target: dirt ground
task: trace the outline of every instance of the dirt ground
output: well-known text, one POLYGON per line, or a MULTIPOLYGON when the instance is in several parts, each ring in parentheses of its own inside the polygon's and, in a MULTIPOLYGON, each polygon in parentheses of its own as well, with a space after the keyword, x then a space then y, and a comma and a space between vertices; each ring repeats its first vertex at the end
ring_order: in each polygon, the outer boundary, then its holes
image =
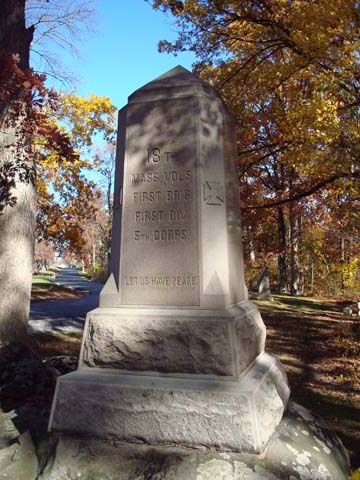
POLYGON ((71 298, 75 298, 82 297, 88 293, 84 291, 79 291, 73 290, 69 288, 54 284, 55 285, 46 285, 42 286, 40 285, 35 288, 33 287, 31 294, 31 302, 51 300, 57 300, 71 298))
POLYGON ((267 329, 267 338, 266 347, 269 352, 278 355, 286 370, 294 400, 322 416, 338 433, 349 453, 353 469, 360 467, 360 317, 342 315, 343 304, 335 301, 285 296, 274 296, 274 302, 261 301, 257 302, 267 329))

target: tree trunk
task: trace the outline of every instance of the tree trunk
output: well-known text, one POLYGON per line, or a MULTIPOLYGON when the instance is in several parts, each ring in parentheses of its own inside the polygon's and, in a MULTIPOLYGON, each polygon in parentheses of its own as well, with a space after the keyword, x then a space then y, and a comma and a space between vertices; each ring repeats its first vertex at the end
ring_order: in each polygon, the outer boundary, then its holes
MULTIPOLYGON (((36 210, 35 191, 33 183, 20 182, 17 175, 15 185, 10 193, 16 198, 16 204, 12 206, 6 206, 0 215, 0 283, 1 287, 0 304, 0 342, 4 343, 14 340, 23 341, 27 331, 27 325, 29 314, 32 277, 32 269, 34 242, 35 214, 36 210)), ((17 135, 9 129, 0 131, 0 168, 7 161, 13 161, 15 156, 14 150, 17 150, 17 135)))
POLYGON ((109 277, 111 273, 111 267, 110 269, 111 261, 111 246, 112 224, 112 171, 110 170, 108 177, 107 200, 108 217, 107 232, 107 242, 106 246, 107 250, 107 271, 109 277))
POLYGON ((341 254, 340 258, 341 266, 341 295, 344 296, 345 292, 345 282, 344 269, 346 257, 345 254, 345 239, 343 234, 341 232, 340 237, 340 250, 341 254))
POLYGON ((311 258, 311 271, 310 288, 310 295, 313 296, 314 294, 314 281, 315 277, 314 266, 314 260, 315 259, 311 258))
POLYGON ((279 292, 287 292, 287 274, 286 251, 287 242, 286 239, 286 227, 285 220, 284 211, 282 207, 278 207, 278 228, 279 242, 278 265, 278 288, 279 292))
MULTIPOLYGON (((23 341, 26 336, 30 302, 36 207, 34 179, 34 162, 31 150, 31 140, 28 128, 28 109, 25 102, 30 100, 30 91, 19 87, 8 101, 3 101, 0 106, 0 169, 2 209, 0 213, 0 283, 1 287, 0 302, 0 341, 3 343, 15 340, 23 341), (14 200, 11 204, 7 201, 10 197, 14 200)), ((2 0, 0 26, 0 56, 13 55, 17 60, 17 66, 23 70, 29 67, 29 50, 34 28, 25 29, 25 0, 2 0)))
POLYGON ((299 260, 298 253, 299 241, 300 225, 300 221, 298 216, 294 210, 294 204, 290 202, 289 209, 289 216, 290 238, 290 266, 291 272, 290 295, 299 295, 299 260))

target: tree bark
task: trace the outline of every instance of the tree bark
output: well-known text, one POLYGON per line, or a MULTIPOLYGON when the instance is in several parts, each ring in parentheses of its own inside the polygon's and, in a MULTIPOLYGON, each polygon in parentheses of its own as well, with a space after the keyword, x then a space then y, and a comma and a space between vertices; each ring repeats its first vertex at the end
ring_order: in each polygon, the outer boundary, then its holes
POLYGON ((313 296, 314 294, 314 282, 315 278, 314 263, 314 259, 312 256, 311 261, 311 270, 310 289, 310 295, 313 296))
POLYGON ((107 198, 108 219, 107 232, 107 242, 106 246, 107 250, 107 271, 109 277, 111 273, 111 267, 110 269, 111 261, 111 247, 112 225, 112 178, 113 170, 115 169, 110 169, 109 175, 108 175, 107 198))
POLYGON ((278 265, 278 288, 279 292, 287 292, 287 274, 286 251, 287 244, 286 235, 286 227, 284 211, 282 207, 278 207, 278 230, 279 242, 278 265))
POLYGON ((299 218, 295 211, 293 201, 289 206, 289 217, 290 239, 290 268, 291 272, 290 291, 290 295, 298 295, 299 293, 299 253, 298 255, 299 245, 300 223, 299 218))
MULTIPOLYGON (((34 160, 32 155, 31 140, 28 128, 28 109, 25 102, 30 100, 30 92, 23 88, 17 90, 8 102, 0 104, 2 121, 0 127, 0 171, 5 179, 9 177, 9 170, 14 170, 13 182, 9 190, 10 195, 14 198, 15 204, 6 204, 0 214, 0 283, 1 287, 0 302, 0 343, 6 343, 13 340, 22 341, 26 339, 30 302, 36 206, 34 179, 34 160)), ((3 0, 1 6, 2 14, 0 22, 0 55, 13 55, 17 60, 17 66, 23 70, 29 68, 29 52, 34 28, 27 29, 25 25, 25 0, 3 0)))

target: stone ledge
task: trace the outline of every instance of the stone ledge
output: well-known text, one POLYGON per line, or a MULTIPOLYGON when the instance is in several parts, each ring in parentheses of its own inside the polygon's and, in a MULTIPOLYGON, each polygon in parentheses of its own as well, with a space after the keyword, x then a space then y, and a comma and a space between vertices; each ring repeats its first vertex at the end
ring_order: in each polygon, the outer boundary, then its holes
POLYGON ((247 301, 239 305, 226 310, 200 310, 121 308, 98 308, 87 315, 80 358, 79 367, 102 368, 110 368, 124 371, 151 372, 173 374, 191 374, 228 376, 238 379, 258 356, 263 353, 265 340, 265 327, 256 306, 247 301))
POLYGON ((262 354, 245 376, 239 381, 215 379, 199 379, 194 376, 187 378, 123 375, 116 373, 102 373, 82 370, 60 377, 58 381, 49 426, 50 430, 70 434, 75 432, 91 436, 156 445, 173 445, 191 447, 202 447, 232 451, 255 453, 262 452, 281 419, 288 400, 289 390, 283 370, 277 359, 267 354, 262 354))
POLYGON ((50 464, 41 480, 55 480, 72 478, 101 479, 106 478, 128 480, 151 478, 158 478, 164 480, 298 480, 348 480, 350 476, 349 459, 339 439, 323 421, 301 406, 290 402, 284 416, 275 433, 271 438, 264 455, 252 455, 241 453, 225 453, 210 451, 141 445, 112 443, 95 439, 61 436, 56 451, 56 456, 50 464))

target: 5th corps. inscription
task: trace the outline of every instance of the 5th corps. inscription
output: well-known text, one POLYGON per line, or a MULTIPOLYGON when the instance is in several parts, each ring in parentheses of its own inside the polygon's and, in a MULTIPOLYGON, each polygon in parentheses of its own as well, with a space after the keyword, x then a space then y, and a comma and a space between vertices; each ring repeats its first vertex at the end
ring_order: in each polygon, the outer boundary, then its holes
POLYGON ((195 139, 196 129, 193 117, 190 113, 192 108, 191 99, 171 102, 178 115, 182 112, 189 117, 180 124, 178 116, 167 117, 170 103, 166 102, 157 104, 147 110, 145 118, 137 119, 135 130, 141 121, 143 131, 149 132, 148 141, 142 143, 136 135, 130 134, 126 144, 127 158, 124 173, 124 189, 123 220, 122 243, 121 294, 123 303, 151 305, 199 305, 199 285, 198 246, 196 144, 195 139))

